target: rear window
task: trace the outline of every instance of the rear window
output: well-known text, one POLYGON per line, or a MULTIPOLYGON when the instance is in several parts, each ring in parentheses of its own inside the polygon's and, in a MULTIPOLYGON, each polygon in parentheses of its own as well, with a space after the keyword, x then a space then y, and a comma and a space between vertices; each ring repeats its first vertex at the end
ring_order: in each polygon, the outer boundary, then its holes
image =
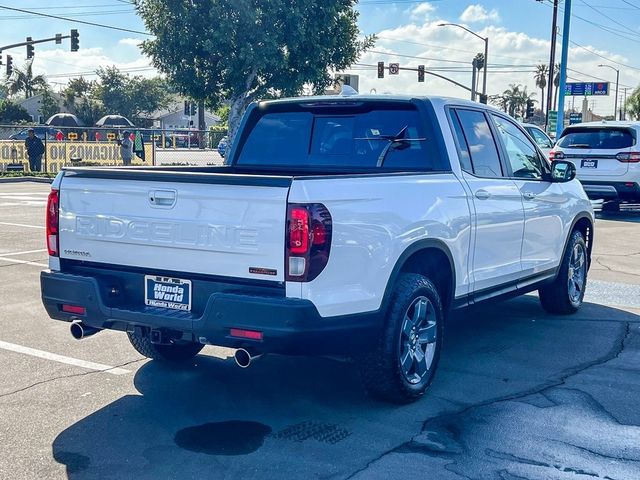
POLYGON ((566 148, 601 149, 622 149, 630 147, 635 144, 635 134, 631 129, 625 128, 614 128, 608 127, 604 128, 585 127, 581 128, 571 128, 564 131, 558 143, 559 147, 566 148))
POLYGON ((401 107, 373 109, 327 108, 313 108, 306 112, 304 106, 290 106, 297 111, 278 111, 265 113, 258 117, 246 138, 240 142, 240 150, 234 165, 299 168, 328 167, 334 169, 364 169, 377 168, 411 170, 443 170, 440 157, 436 152, 433 135, 428 132, 418 111, 408 104, 401 107))

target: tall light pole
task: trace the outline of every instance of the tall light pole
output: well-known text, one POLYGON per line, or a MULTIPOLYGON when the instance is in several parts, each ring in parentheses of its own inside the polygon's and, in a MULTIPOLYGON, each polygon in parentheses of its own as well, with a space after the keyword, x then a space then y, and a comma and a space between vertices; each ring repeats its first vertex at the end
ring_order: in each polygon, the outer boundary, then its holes
POLYGON ((487 77, 488 55, 488 45, 489 39, 488 37, 484 37, 459 24, 453 23, 444 23, 437 25, 441 27, 446 26, 453 26, 458 27, 464 30, 480 39, 484 41, 485 45, 484 54, 483 81, 483 87, 482 94, 485 98, 487 93, 486 87, 487 85, 487 77))
POLYGON ((614 111, 614 120, 617 120, 619 115, 617 107, 618 103, 618 99, 619 77, 619 70, 614 67, 610 65, 604 64, 599 64, 598 67, 605 67, 610 68, 615 71, 616 71, 616 88, 615 92, 614 111))

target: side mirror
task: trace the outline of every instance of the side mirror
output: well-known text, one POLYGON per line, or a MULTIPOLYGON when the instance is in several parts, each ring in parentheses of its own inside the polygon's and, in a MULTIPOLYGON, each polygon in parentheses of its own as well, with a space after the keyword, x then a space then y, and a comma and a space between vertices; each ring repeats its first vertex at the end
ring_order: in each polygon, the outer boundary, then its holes
POLYGON ((571 162, 563 160, 553 160, 551 167, 551 181, 555 183, 564 183, 568 182, 572 180, 576 177, 576 170, 575 165, 571 162))

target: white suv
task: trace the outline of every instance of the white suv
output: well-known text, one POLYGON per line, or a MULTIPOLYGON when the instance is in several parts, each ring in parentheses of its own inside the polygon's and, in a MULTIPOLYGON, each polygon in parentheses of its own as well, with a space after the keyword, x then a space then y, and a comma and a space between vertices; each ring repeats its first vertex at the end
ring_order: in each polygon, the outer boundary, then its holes
POLYGON ((570 126, 564 129, 556 145, 550 153, 550 160, 568 160, 575 164, 578 177, 590 199, 605 199, 604 209, 611 211, 619 210, 620 202, 640 202, 640 146, 638 142, 640 130, 640 123, 636 122, 593 122, 570 126))

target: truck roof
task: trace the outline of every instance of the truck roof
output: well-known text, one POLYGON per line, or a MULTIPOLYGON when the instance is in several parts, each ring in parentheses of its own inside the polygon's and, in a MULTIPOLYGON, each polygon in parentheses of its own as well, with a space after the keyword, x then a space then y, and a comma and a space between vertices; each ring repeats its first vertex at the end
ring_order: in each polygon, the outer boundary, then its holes
POLYGON ((502 111, 490 105, 485 105, 469 100, 459 98, 439 96, 424 96, 391 94, 378 94, 374 95, 368 94, 362 95, 359 94, 355 95, 329 95, 293 97, 271 100, 260 101, 259 105, 265 105, 295 103, 332 102, 336 101, 345 102, 406 102, 418 100, 431 102, 436 107, 442 107, 449 105, 467 106, 476 108, 481 107, 493 111, 503 113, 502 111))

